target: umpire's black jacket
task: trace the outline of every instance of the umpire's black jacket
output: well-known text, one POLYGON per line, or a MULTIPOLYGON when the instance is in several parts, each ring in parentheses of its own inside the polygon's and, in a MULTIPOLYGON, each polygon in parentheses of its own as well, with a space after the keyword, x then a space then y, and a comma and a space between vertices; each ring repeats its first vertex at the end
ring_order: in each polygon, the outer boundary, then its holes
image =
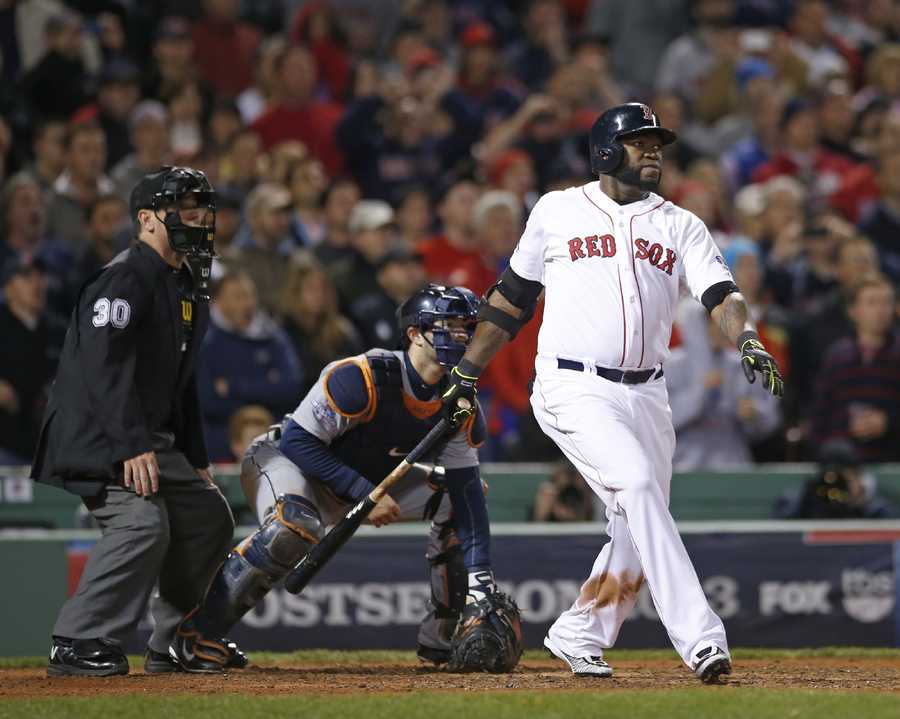
POLYGON ((138 240, 87 282, 81 291, 67 332, 57 375, 51 393, 31 474, 33 478, 88 497, 99 492, 106 483, 121 478, 123 461, 152 449, 152 433, 163 429, 174 433, 176 446, 196 468, 208 466, 195 380, 196 356, 208 324, 209 312, 205 302, 193 302, 184 306, 178 283, 189 280, 189 269, 173 270, 152 247, 138 240), (191 338, 182 352, 188 331, 191 338))

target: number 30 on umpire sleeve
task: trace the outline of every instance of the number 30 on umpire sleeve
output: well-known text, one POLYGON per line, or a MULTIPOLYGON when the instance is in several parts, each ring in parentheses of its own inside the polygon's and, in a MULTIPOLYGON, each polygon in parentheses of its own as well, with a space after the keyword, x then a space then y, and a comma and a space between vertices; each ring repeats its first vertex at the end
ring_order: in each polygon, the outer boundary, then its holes
POLYGON ((92 318, 92 322, 94 326, 99 328, 111 323, 113 327, 120 329, 126 327, 130 319, 131 309, 129 304, 126 300, 119 298, 115 298, 111 303, 106 297, 100 297, 94 304, 93 309, 95 314, 92 318))

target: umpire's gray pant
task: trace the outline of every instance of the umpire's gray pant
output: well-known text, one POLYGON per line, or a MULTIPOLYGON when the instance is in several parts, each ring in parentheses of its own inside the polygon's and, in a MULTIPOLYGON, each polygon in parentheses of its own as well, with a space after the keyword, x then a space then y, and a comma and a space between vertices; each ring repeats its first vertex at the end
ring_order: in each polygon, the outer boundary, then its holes
POLYGON ((145 611, 150 595, 158 579, 159 592, 150 605, 155 626, 148 645, 155 651, 166 653, 181 619, 198 604, 216 570, 232 545, 234 521, 227 502, 219 490, 203 481, 181 452, 170 450, 156 451, 161 478, 158 494, 147 497, 137 496, 134 492, 112 484, 97 498, 85 502, 101 529, 102 536, 92 549, 75 593, 62 607, 53 631, 53 635, 77 639, 104 638, 122 644, 137 626, 145 611))

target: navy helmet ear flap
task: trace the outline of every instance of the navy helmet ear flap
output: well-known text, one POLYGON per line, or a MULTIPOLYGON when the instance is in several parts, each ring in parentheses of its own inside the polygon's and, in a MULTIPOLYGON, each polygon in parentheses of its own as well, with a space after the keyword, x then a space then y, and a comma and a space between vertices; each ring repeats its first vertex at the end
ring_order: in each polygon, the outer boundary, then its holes
POLYGON ((614 172, 621 166, 624 156, 624 148, 620 142, 616 141, 611 144, 605 145, 591 145, 591 168, 593 173, 597 175, 604 174, 609 174, 614 172))

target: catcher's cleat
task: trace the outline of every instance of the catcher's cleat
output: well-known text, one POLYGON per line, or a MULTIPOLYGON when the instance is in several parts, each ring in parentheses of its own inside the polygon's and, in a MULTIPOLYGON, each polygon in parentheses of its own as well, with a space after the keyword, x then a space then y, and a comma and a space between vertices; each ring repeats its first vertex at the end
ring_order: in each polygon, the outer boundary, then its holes
POLYGON ((156 652, 148 647, 145 655, 144 670, 146 674, 160 674, 182 672, 181 667, 166 653, 156 652))
POLYGON ((544 640, 544 646, 553 656, 566 662, 575 676, 604 678, 613 676, 613 668, 599 656, 592 656, 578 657, 567 654, 547 635, 544 640))
POLYGON ((169 656, 182 670, 191 673, 219 673, 226 669, 230 657, 230 653, 225 640, 204 637, 194 623, 189 615, 182 622, 176 631, 176 635, 169 649, 169 656))
POLYGON ((441 666, 447 664, 450 660, 450 650, 437 649, 419 643, 417 646, 417 657, 424 663, 428 663, 437 666, 441 666))
POLYGON ((103 639, 71 639, 53 636, 47 668, 47 675, 52 677, 71 676, 103 676, 126 675, 129 671, 128 661, 120 647, 103 639))
POLYGON ((249 659, 245 653, 241 651, 235 642, 227 639, 223 640, 229 653, 229 658, 225 665, 226 669, 244 669, 249 663, 249 659))
MULTIPOLYGON (((144 672, 150 674, 157 674, 179 672, 184 671, 181 667, 169 654, 157 652, 148 647, 145 657, 144 672)), ((229 653, 229 658, 225 665, 225 669, 244 669, 249 663, 249 658, 238 647, 235 642, 225 639, 224 643, 229 653)))
POLYGON ((730 658, 723 650, 716 646, 710 646, 698 652, 695 656, 692 667, 695 674, 704 684, 720 683, 722 675, 730 675, 732 671, 730 658))

